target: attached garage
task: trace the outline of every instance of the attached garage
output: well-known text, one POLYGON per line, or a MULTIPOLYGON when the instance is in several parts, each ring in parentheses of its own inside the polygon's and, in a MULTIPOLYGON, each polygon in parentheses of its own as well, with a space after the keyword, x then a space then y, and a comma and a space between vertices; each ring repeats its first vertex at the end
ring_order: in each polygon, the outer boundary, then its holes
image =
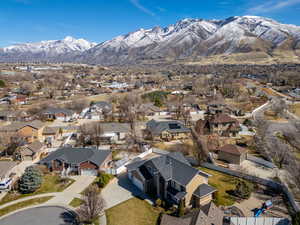
POLYGON ((139 190, 144 191, 144 187, 143 182, 139 180, 136 176, 139 176, 139 174, 135 171, 131 172, 128 172, 128 177, 132 182, 139 190))
POLYGON ((81 175, 90 176, 97 176, 98 175, 98 171, 94 169, 81 169, 81 175))

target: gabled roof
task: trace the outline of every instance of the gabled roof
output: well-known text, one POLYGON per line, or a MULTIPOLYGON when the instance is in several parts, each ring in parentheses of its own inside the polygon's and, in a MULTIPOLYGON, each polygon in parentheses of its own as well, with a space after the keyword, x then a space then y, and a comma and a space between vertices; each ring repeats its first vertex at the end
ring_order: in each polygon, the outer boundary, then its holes
POLYGON ((35 129, 42 129, 40 128, 44 127, 44 123, 38 120, 34 120, 36 121, 26 122, 15 122, 8 125, 4 126, 0 128, 1 131, 14 132, 15 132, 24 127, 29 126, 35 129))
POLYGON ((206 184, 201 184, 194 192, 193 194, 198 197, 201 198, 206 196, 216 191, 216 189, 206 184))
POLYGON ((158 171, 165 180, 172 180, 176 181, 179 185, 185 186, 190 183, 190 182, 197 174, 201 174, 203 176, 210 176, 205 173, 200 173, 200 171, 192 167, 182 154, 183 153, 176 152, 175 153, 171 153, 147 160, 141 160, 130 164, 126 166, 128 171, 139 170, 142 166, 144 170, 144 167, 151 167, 153 170, 158 171))
POLYGON ((108 102, 102 101, 97 101, 99 102, 94 102, 92 106, 92 107, 95 106, 102 109, 102 110, 111 111, 112 109, 112 104, 108 102))
POLYGON ((50 127, 46 126, 43 130, 43 135, 52 134, 56 134, 58 132, 59 128, 55 127, 50 127))
POLYGON ((236 145, 228 144, 226 145, 225 145, 219 148, 219 152, 220 151, 228 153, 235 155, 241 155, 246 152, 247 152, 247 150, 236 145))
POLYGON ((61 148, 52 153, 42 160, 41 159, 41 163, 48 163, 54 160, 58 160, 74 164, 79 164, 83 162, 89 161, 99 166, 104 162, 109 155, 110 155, 111 151, 107 150, 101 150, 90 148, 61 148))
POLYGON ((17 162, 11 161, 0 161, 0 178, 2 178, 6 175, 10 175, 8 174, 7 174, 10 170, 18 164, 17 162))
POLYGON ((221 113, 217 114, 214 116, 213 117, 210 121, 210 122, 218 124, 221 123, 237 123, 239 122, 235 119, 224 113, 221 113))
POLYGON ((129 124, 127 123, 101 123, 100 125, 105 133, 115 132, 118 133, 126 133, 130 132, 131 129, 129 124))
POLYGON ((57 114, 61 113, 66 115, 68 116, 72 116, 74 113, 74 111, 68 109, 58 108, 57 108, 50 107, 42 111, 42 114, 57 114))
POLYGON ((161 121, 149 120, 151 121, 147 122, 147 129, 154 135, 160 135, 162 132, 167 131, 171 133, 185 133, 190 132, 190 129, 185 127, 181 122, 177 121, 161 121))
POLYGON ((161 219, 161 221, 160 225, 212 225, 210 224, 219 225, 223 225, 223 219, 224 215, 222 211, 211 202, 207 205, 199 209, 194 211, 189 214, 182 217, 176 217, 164 214, 161 219))
POLYGON ((37 141, 36 141, 24 147, 30 150, 35 153, 36 153, 40 152, 43 147, 43 144, 41 142, 37 141))

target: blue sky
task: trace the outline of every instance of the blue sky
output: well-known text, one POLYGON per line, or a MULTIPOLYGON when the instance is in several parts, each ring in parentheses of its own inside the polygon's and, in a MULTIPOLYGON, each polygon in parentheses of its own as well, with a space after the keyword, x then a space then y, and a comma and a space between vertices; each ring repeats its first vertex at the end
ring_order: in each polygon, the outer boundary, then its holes
POLYGON ((175 23, 178 19, 189 18, 222 19, 237 15, 256 15, 269 17, 284 23, 300 25, 300 0, 204 0, 1 0, 0 9, 0 25, 1 29, 0 42, 0 47, 22 42, 34 42, 42 40, 48 40, 61 39, 69 35, 78 38, 84 38, 91 41, 100 42, 110 39, 118 35, 126 33, 142 28, 150 28, 157 25, 162 26, 175 23))

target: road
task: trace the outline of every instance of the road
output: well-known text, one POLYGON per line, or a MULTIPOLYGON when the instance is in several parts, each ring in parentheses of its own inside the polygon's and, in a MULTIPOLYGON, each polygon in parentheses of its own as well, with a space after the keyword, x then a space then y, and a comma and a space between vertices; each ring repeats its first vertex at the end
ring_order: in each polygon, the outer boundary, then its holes
POLYGON ((4 218, 0 222, 1 225, 73 225, 78 224, 76 221, 75 217, 73 212, 62 207, 54 206, 41 206, 43 207, 33 208, 21 211, 4 218))

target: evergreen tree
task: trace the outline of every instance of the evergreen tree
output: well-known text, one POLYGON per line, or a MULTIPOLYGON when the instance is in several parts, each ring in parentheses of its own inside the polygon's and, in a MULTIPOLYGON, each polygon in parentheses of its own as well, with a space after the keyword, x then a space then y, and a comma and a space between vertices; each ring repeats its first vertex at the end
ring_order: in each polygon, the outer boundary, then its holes
POLYGON ((37 168, 32 166, 26 168, 25 172, 22 176, 19 182, 19 190, 20 192, 25 194, 28 193, 32 193, 38 189, 41 185, 42 181, 42 175, 41 171, 37 168))

